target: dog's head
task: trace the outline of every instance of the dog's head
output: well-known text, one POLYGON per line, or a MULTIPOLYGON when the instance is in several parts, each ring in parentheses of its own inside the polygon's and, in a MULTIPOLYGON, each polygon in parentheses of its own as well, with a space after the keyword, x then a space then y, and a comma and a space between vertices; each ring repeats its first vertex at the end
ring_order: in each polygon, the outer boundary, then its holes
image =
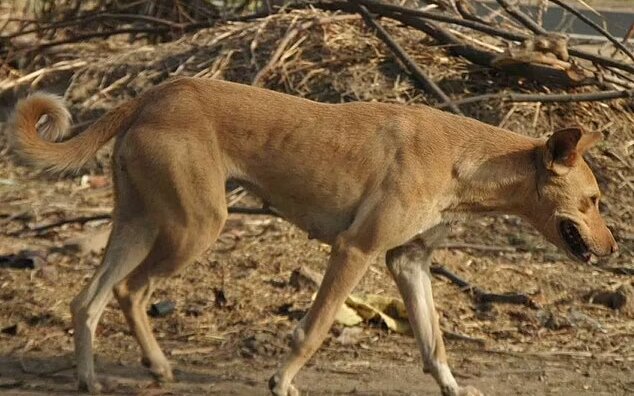
POLYGON ((537 201, 535 207, 527 208, 529 220, 549 241, 567 252, 570 257, 581 262, 588 262, 593 254, 597 256, 606 256, 616 251, 618 247, 614 238, 600 214, 599 209, 600 191, 595 178, 590 168, 583 158, 584 152, 601 140, 602 136, 599 132, 585 132, 580 128, 574 127, 556 131, 538 150, 537 161, 537 201))

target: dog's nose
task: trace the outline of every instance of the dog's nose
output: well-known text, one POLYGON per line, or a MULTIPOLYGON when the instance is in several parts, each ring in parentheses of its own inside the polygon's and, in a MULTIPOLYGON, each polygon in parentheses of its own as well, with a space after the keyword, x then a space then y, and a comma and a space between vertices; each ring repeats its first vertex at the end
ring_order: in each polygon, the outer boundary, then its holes
POLYGON ((611 252, 609 253, 613 254, 616 253, 619 249, 618 244, 614 241, 611 246, 611 252))

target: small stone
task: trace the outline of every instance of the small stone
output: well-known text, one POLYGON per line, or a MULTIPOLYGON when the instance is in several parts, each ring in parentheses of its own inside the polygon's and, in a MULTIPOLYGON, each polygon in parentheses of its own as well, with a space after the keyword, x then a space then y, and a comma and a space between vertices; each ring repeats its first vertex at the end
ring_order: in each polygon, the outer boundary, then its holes
POLYGON ((168 315, 172 313, 175 309, 175 303, 172 301, 162 301, 157 303, 152 304, 148 312, 149 315, 153 317, 163 317, 168 315))
POLYGON ((303 266, 294 270, 293 270, 290 276, 289 283, 292 286, 297 290, 316 290, 322 282, 323 276, 315 271, 305 266, 303 266))
POLYGON ((358 327, 344 327, 339 336, 334 339, 341 345, 355 345, 359 343, 362 335, 362 328, 358 327))

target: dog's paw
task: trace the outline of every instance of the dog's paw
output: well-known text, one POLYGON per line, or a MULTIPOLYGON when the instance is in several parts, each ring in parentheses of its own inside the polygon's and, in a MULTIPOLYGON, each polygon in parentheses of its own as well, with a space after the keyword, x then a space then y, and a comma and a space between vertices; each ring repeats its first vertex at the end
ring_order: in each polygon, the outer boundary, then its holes
POLYGON ((83 392, 91 394, 98 394, 102 392, 103 386, 95 379, 83 379, 85 380, 80 379, 78 385, 78 391, 83 392))
POLYGON ((144 357, 141 361, 142 365, 148 368, 155 379, 160 382, 174 382, 174 376, 170 365, 167 360, 160 362, 153 362, 148 359, 144 357))
POLYGON ((279 375, 273 375, 269 380, 268 386, 273 396, 299 396, 300 394, 296 387, 291 384, 284 385, 280 380, 279 375))
POLYGON ((463 386, 465 387, 460 387, 456 395, 459 396, 484 396, 484 394, 474 387, 472 386, 463 386))

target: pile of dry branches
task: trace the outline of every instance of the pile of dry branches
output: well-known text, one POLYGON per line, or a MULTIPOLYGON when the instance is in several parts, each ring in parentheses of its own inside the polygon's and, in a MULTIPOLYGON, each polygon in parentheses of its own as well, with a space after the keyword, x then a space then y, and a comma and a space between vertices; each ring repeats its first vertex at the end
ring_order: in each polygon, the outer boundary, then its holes
MULTIPOLYGON (((189 2, 174 0, 98 1, 63 0, 59 2, 41 1, 39 8, 23 9, 20 17, 9 17, 0 32, 0 51, 5 77, 17 77, 18 84, 24 81, 24 71, 37 71, 50 66, 50 58, 74 43, 84 43, 91 39, 127 35, 129 41, 151 43, 176 40, 189 32, 197 32, 221 23, 231 26, 230 21, 247 21, 288 10, 314 8, 360 15, 368 26, 387 46, 400 63, 438 105, 456 113, 462 113, 460 105, 493 98, 514 102, 551 102, 601 100, 631 97, 634 93, 634 55, 627 45, 627 37, 621 42, 600 26, 560 0, 551 0, 553 4, 563 8, 577 16, 607 39, 612 48, 610 56, 577 48, 574 41, 563 34, 546 31, 540 24, 540 16, 527 15, 508 0, 496 0, 500 7, 488 17, 476 16, 470 0, 437 0, 422 7, 409 7, 373 0, 358 0, 290 3, 273 9, 271 1, 257 2, 246 0, 237 3, 223 2, 221 7, 210 1, 200 0, 189 2), (423 66, 414 61, 415 54, 406 50, 385 27, 385 19, 393 20, 413 31, 421 31, 445 48, 450 55, 465 59, 472 64, 528 79, 551 89, 564 89, 582 86, 593 86, 599 89, 575 94, 565 92, 536 95, 513 92, 493 93, 453 99, 435 83, 423 66)), ((311 28, 324 22, 307 21, 296 25, 280 38, 279 50, 311 28)), ((251 82, 257 85, 281 54, 273 53, 270 61, 251 82)), ((83 66, 83 62, 67 63, 53 65, 60 71, 83 66)), ((5 90, 16 85, 14 80, 1 86, 5 90)))
MULTIPOLYGON (((423 31, 440 44, 448 47, 451 54, 462 57, 474 64, 489 67, 509 73, 523 76, 543 84, 569 87, 592 85, 601 88, 602 92, 577 95, 537 95, 503 94, 501 99, 519 102, 580 101, 630 97, 634 95, 634 53, 606 30, 560 0, 551 1, 578 17, 606 38, 615 48, 610 58, 570 46, 570 40, 566 35, 547 31, 538 22, 507 0, 496 0, 508 16, 504 23, 487 22, 474 14, 469 2, 459 0, 454 3, 456 14, 432 12, 369 0, 354 0, 346 2, 331 2, 314 4, 321 8, 359 12, 367 23, 422 84, 441 101, 442 106, 460 114, 458 107, 436 86, 429 79, 385 30, 375 16, 387 17, 398 21, 411 28, 423 31), (482 40, 450 26, 459 26, 485 35, 482 40), (445 22, 447 27, 437 22, 445 22)), ((490 99, 492 95, 460 99, 461 103, 490 99)))
POLYGON ((247 20, 268 15, 272 8, 253 0, 244 0, 216 2, 207 0, 184 1, 176 0, 131 0, 127 1, 109 0, 92 1, 78 0, 60 0, 32 1, 26 0, 22 6, 19 1, 6 11, 8 16, 0 28, 0 58, 4 59, 4 63, 22 68, 36 68, 42 66, 40 52, 49 48, 99 38, 106 38, 116 35, 129 35, 130 40, 147 40, 153 42, 174 40, 186 33, 210 27, 229 20, 247 20))

